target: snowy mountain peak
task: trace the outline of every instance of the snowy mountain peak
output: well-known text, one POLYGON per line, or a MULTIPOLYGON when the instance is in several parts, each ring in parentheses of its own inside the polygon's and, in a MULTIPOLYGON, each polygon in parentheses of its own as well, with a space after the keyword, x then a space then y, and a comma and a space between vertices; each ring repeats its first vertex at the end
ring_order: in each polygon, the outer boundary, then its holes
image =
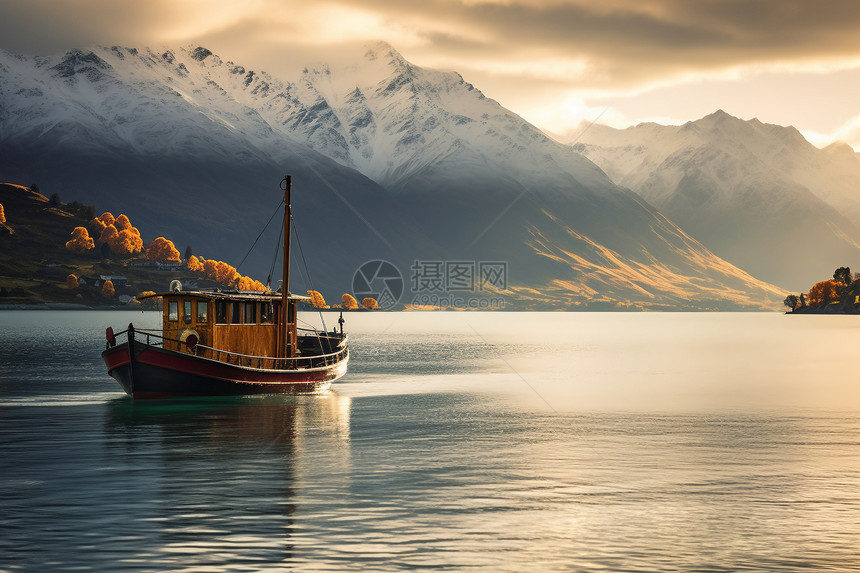
POLYGON ((365 45, 364 59, 369 62, 382 61, 393 70, 404 70, 412 66, 395 48, 386 42, 382 41, 378 41, 369 43, 365 45))
POLYGON ((194 60, 201 61, 205 60, 208 57, 214 55, 211 51, 201 46, 198 46, 191 51, 190 55, 194 60))
POLYGON ((742 120, 721 110, 681 126, 638 126, 619 131, 603 126, 587 131, 573 149, 597 163, 616 183, 632 189, 714 250, 717 254, 773 282, 798 287, 811 280, 813 265, 838 266, 838 259, 856 257, 860 246, 860 199, 855 192, 860 175, 860 161, 850 148, 819 150, 805 140, 796 128, 742 120), (792 244, 788 256, 780 249, 792 244), (798 259, 809 263, 797 266, 798 259))
POLYGON ((184 244, 216 243, 228 250, 237 250, 231 236, 247 231, 247 222, 269 209, 270 194, 249 192, 286 168, 296 171, 309 192, 299 195, 309 213, 318 213, 335 233, 321 233, 317 259, 330 263, 330 277, 358 261, 390 253, 406 270, 414 260, 507 260, 529 292, 563 301, 636 302, 672 306, 698 299, 703 308, 725 291, 741 305, 757 304, 749 294, 771 296, 773 290, 720 260, 633 194, 614 185, 598 167, 490 99, 456 73, 414 66, 388 44, 371 44, 348 65, 319 65, 287 80, 225 60, 201 45, 149 49, 95 47, 44 58, 0 56, 0 150, 2 175, 10 180, 35 180, 65 190, 73 183, 107 208, 135 209, 153 227, 172 229, 184 244), (336 188, 351 194, 351 210, 343 209, 336 188))
POLYGON ((85 75, 88 80, 92 82, 96 82, 104 76, 103 72, 112 68, 108 63, 91 50, 74 49, 67 52, 59 62, 51 68, 59 78, 72 78, 78 75, 85 75))

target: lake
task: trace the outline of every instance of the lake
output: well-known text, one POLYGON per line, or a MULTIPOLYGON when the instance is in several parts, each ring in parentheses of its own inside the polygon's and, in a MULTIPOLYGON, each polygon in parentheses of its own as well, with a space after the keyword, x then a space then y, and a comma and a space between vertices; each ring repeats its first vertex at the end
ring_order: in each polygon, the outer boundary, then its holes
MULTIPOLYGON (((106 326, 157 327, 161 315, 152 312, 4 311, 0 313, 0 565, 2 571, 733 571, 860 570, 860 391, 855 368, 860 322, 850 316, 787 316, 776 313, 552 313, 361 312, 345 314, 352 350, 349 374, 323 395, 132 402, 106 373, 100 357, 106 326)), ((325 314, 330 329, 337 316, 325 314)))

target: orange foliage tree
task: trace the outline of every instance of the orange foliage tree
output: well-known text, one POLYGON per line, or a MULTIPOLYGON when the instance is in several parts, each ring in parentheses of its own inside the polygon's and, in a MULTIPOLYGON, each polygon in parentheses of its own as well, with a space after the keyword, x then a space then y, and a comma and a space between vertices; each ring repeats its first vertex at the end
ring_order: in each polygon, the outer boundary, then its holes
POLYGON ((180 253, 174 246, 173 242, 163 237, 158 237, 152 241, 146 249, 146 258, 150 260, 165 261, 171 261, 180 262, 180 253))
POLYGON ((813 305, 826 304, 839 300, 840 299, 836 288, 842 284, 832 280, 827 280, 816 283, 808 293, 809 304, 813 305))
POLYGON ((257 291, 262 292, 266 290, 266 287, 259 281, 246 276, 241 276, 238 280, 237 288, 240 290, 251 291, 257 291))
POLYGON ((342 296, 342 308, 350 310, 355 310, 359 308, 357 300, 351 295, 345 292, 342 296))
POLYGON ((115 295, 115 290, 112 281, 108 280, 103 283, 102 289, 102 294, 107 298, 111 298, 115 295))
POLYGON ((120 214, 114 221, 114 225, 118 231, 122 231, 122 230, 131 228, 132 226, 128 217, 124 214, 120 214))
POLYGON ((95 248, 95 244, 85 227, 75 227, 71 234, 73 238, 65 243, 65 248, 76 252, 81 253, 95 248))
POLYGON ((118 231, 116 239, 110 245, 112 250, 119 254, 132 254, 141 252, 143 249, 143 241, 137 228, 133 227, 128 227, 118 231))
POLYGON ((99 236, 99 243, 109 243, 114 240, 118 237, 118 232, 115 226, 111 224, 103 227, 99 236))
POLYGON ((136 299, 139 304, 146 308, 156 309, 160 307, 162 301, 161 297, 155 297, 156 292, 147 290, 148 291, 144 291, 137 295, 136 299), (151 298, 144 298, 149 297, 151 298))
POLYGON ((234 267, 222 261, 217 261, 210 259, 203 262, 205 274, 211 279, 226 285, 232 285, 238 282, 239 278, 241 277, 234 267))
POLYGON ((74 274, 69 274, 66 278, 66 284, 69 289, 76 289, 79 285, 78 281, 78 277, 74 274))
POLYGON ((378 303, 373 297, 367 297, 362 299, 362 306, 367 309, 378 309, 378 303))
POLYGON ((115 221, 113 216, 110 212, 106 212, 99 216, 95 218, 90 221, 90 226, 93 231, 100 234, 107 226, 114 225, 115 221))
POLYGON ((236 286, 239 290, 264 292, 268 289, 264 284, 259 281, 247 276, 243 276, 232 266, 222 261, 218 261, 192 255, 186 261, 187 268, 192 271, 201 271, 210 279, 229 286, 236 286))
POLYGON ((116 219, 110 212, 105 212, 100 217, 93 219, 90 223, 91 228, 99 234, 99 242, 108 244, 113 252, 120 255, 129 255, 141 252, 143 248, 143 242, 138 229, 132 226, 127 216, 121 213, 116 219))
POLYGON ((204 271, 203 259, 193 255, 187 259, 186 264, 187 268, 192 271, 204 271))
POLYGON ((5 223, 6 221, 5 213, 2 204, 0 204, 0 223, 5 223))
POLYGON ((312 305, 316 308, 328 309, 330 306, 326 304, 325 300, 322 294, 315 290, 308 290, 307 292, 311 299, 312 305))

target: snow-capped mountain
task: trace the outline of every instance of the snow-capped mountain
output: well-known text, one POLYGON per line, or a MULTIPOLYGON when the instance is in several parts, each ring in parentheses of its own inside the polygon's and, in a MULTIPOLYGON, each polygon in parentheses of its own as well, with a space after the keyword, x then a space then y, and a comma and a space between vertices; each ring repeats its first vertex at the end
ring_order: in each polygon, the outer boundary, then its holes
POLYGON ((597 124, 586 130, 572 147, 601 167, 613 181, 635 191, 721 257, 766 280, 800 290, 830 275, 837 266, 850 265, 860 257, 860 159, 847 145, 836 144, 822 151, 813 146, 794 128, 741 120, 721 111, 677 127, 645 123, 621 131, 597 124))
MULTIPOLYGON (((780 301, 784 293, 720 259, 634 194, 617 186, 592 162, 551 139, 480 92, 455 73, 414 67, 387 44, 374 44, 343 69, 314 65, 289 82, 223 59, 200 46, 166 50, 97 47, 50 57, 16 56, 0 51, 0 180, 40 183, 40 189, 130 214, 145 236, 165 233, 203 255, 238 260, 278 201, 277 183, 285 172, 294 175, 294 210, 300 231, 306 231, 305 254, 324 268, 315 272, 317 284, 333 284, 341 292, 348 291, 354 270, 366 259, 393 260, 409 283, 410 266, 417 260, 502 261, 508 265, 509 299, 532 306, 615 305, 639 307, 758 307, 780 301)), ((272 255, 255 258, 255 270, 267 268, 272 255)))

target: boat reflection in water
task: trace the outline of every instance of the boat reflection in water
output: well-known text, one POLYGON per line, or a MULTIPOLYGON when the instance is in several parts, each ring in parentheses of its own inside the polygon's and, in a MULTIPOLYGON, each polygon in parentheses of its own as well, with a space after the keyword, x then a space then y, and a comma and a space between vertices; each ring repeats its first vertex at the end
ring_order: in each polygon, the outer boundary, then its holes
MULTIPOLYGON (((226 397, 186 400, 134 401, 126 397, 110 402, 105 422, 110 469, 117 473, 116 486, 127 494, 127 521, 118 522, 112 547, 124 563, 144 559, 148 567, 178 569, 205 566, 214 568, 246 564, 256 570, 281 567, 294 558, 296 522, 302 520, 302 500, 317 495, 314 458, 325 457, 325 470, 349 475, 350 399, 331 392, 324 395, 298 396, 226 397)), ((340 487, 335 479, 324 487, 336 489, 340 487)))

